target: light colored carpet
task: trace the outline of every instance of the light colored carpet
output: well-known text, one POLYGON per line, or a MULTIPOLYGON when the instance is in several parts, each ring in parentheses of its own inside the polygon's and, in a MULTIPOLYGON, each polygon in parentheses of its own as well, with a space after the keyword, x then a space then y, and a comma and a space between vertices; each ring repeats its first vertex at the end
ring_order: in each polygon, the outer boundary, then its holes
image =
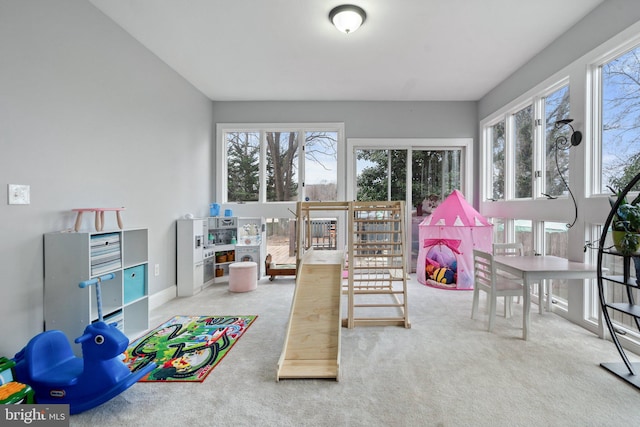
POLYGON ((530 341, 521 341, 521 305, 514 304, 514 316, 508 320, 498 316, 493 333, 486 332, 486 317, 470 320, 472 292, 434 289, 418 284, 412 274, 409 291, 411 330, 400 327, 361 327, 342 330, 341 380, 275 380, 277 362, 281 353, 294 287, 293 279, 262 280, 256 291, 239 294, 228 293, 226 285, 216 285, 193 297, 176 299, 151 312, 150 327, 154 326, 177 314, 258 314, 259 318, 203 383, 140 383, 100 407, 71 417, 71 426, 158 426, 162 425, 221 426, 564 426, 623 426, 640 425, 640 392, 601 368, 599 362, 620 362, 613 344, 553 314, 538 315, 535 305, 532 309, 530 341))

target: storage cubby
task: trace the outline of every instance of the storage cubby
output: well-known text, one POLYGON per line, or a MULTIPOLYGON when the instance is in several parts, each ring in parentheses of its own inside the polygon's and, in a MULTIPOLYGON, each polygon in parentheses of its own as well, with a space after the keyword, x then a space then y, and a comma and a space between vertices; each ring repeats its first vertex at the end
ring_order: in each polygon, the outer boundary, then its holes
POLYGON ((237 230, 238 222, 236 217, 208 217, 208 231, 207 242, 208 248, 215 251, 214 260, 214 283, 219 283, 228 282, 229 269, 229 265, 237 260, 235 251, 237 238, 237 230))
POLYGON ((44 234, 44 264, 45 269, 44 292, 44 312, 45 330, 57 329, 65 333, 77 355, 81 349, 72 342, 82 335, 86 326, 100 319, 94 286, 83 288, 78 287, 80 282, 112 273, 115 278, 101 282, 102 315, 105 321, 117 323, 123 332, 131 339, 137 337, 148 329, 148 229, 127 229, 118 231, 96 232, 58 232, 44 234))
POLYGON ((224 282, 228 281, 229 269, 229 265, 235 261, 235 245, 220 245, 215 247, 216 248, 215 257, 215 273, 216 271, 214 282, 217 283, 224 282))

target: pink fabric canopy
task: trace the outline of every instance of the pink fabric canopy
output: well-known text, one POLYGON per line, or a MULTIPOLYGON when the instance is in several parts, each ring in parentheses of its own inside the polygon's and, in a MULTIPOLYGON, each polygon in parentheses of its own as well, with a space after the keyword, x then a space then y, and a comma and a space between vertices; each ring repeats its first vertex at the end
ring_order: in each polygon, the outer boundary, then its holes
POLYGON ((477 248, 489 252, 491 251, 493 235, 493 225, 477 212, 465 199, 461 192, 454 190, 419 226, 419 251, 416 269, 418 281, 427 285, 449 289, 473 289, 473 249, 477 248))

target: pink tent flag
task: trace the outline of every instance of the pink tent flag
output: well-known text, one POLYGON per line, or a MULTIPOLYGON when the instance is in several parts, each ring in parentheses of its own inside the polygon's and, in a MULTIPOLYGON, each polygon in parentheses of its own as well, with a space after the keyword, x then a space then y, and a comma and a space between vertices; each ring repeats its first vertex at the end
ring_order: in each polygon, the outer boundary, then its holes
POLYGON ((475 210, 465 199, 460 191, 454 190, 433 212, 430 216, 426 217, 419 226, 419 250, 416 269, 418 281, 426 285, 447 289, 468 290, 473 289, 473 249, 480 249, 488 252, 492 251, 493 225, 475 210))

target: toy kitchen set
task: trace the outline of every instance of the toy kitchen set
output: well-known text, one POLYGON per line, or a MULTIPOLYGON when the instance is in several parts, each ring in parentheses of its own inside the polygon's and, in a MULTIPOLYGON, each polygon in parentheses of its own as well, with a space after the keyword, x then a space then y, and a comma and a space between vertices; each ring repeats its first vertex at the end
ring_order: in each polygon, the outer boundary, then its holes
POLYGON ((177 274, 178 296, 190 296, 199 292, 204 288, 216 283, 228 282, 229 266, 232 262, 245 261, 252 261, 257 263, 258 280, 264 273, 264 259, 266 255, 266 226, 263 218, 242 218, 229 216, 217 217, 182 219, 177 220, 177 274))

